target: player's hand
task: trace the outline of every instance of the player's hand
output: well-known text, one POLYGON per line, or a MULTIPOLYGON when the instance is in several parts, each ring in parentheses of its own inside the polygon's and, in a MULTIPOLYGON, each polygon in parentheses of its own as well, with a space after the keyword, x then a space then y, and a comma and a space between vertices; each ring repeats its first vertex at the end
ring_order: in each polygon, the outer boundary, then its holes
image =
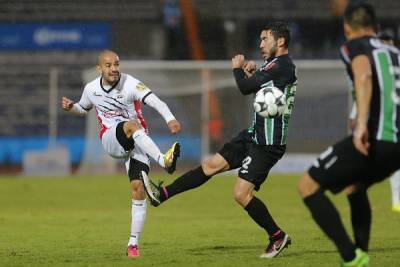
POLYGON ((232 61, 232 69, 238 68, 242 68, 242 70, 245 64, 245 60, 244 55, 238 54, 233 57, 231 61, 232 61))
POLYGON ((369 140, 369 135, 366 123, 357 123, 353 135, 353 143, 356 149, 362 154, 366 156, 368 156, 369 149, 370 145, 369 140))
POLYGON ((250 61, 246 63, 245 62, 244 69, 243 67, 244 71, 245 72, 247 77, 251 77, 256 71, 256 63, 254 61, 250 61))
POLYGON ((67 111, 71 110, 72 106, 73 108, 74 103, 71 99, 64 97, 62 97, 62 109, 67 111))
POLYGON ((168 127, 171 133, 174 134, 178 133, 181 129, 181 127, 180 123, 176 120, 172 120, 168 122, 168 127))

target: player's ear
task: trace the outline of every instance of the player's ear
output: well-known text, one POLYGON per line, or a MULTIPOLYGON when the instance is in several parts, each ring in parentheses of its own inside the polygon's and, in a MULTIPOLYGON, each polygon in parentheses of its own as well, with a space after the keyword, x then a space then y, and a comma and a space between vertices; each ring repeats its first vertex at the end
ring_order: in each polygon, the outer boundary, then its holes
POLYGON ((347 39, 350 34, 352 29, 351 28, 349 24, 345 22, 343 25, 344 33, 344 34, 347 39))
POLYGON ((96 64, 96 71, 100 74, 102 74, 101 68, 99 64, 96 64))
POLYGON ((284 47, 285 45, 285 39, 283 37, 279 37, 281 38, 278 38, 277 43, 278 47, 284 47))

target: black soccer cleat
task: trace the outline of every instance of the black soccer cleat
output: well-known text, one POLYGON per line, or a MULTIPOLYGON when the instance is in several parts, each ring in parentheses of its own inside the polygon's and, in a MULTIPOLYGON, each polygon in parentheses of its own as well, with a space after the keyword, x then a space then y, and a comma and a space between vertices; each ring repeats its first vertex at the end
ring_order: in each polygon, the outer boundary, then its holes
POLYGON ((272 258, 276 257, 286 248, 291 244, 291 239, 289 235, 285 234, 280 238, 278 239, 271 239, 270 237, 270 242, 265 251, 261 256, 260 254, 260 258, 272 258))
POLYGON ((159 206, 161 204, 160 195, 162 188, 162 183, 164 182, 160 182, 159 185, 157 185, 150 180, 147 175, 146 172, 142 171, 141 170, 140 177, 143 182, 145 190, 151 205, 155 207, 159 206))

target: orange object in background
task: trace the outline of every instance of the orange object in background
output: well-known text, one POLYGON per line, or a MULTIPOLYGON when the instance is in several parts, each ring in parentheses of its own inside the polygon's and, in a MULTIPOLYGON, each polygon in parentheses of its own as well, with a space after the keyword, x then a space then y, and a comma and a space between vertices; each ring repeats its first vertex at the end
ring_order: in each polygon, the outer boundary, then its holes
MULTIPOLYGON (((191 57, 195 60, 205 60, 205 56, 201 41, 199 35, 198 26, 195 13, 194 13, 192 5, 191 0, 180 0, 180 7, 182 12, 183 18, 187 39, 188 44, 190 48, 191 57)), ((222 133, 223 122, 221 119, 221 114, 218 102, 216 93, 211 89, 213 88, 208 88, 209 94, 209 119, 208 128, 211 139, 219 145, 223 142, 223 138, 222 133)), ((210 73, 207 75, 201 75, 210 79, 210 73)))

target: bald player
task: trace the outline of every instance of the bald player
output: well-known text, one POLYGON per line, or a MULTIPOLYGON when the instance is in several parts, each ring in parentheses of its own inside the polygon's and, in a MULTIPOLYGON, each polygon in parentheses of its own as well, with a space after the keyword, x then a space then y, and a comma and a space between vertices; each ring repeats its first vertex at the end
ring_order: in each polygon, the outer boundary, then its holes
POLYGON ((132 258, 139 257, 138 243, 143 227, 146 215, 146 202, 143 184, 138 175, 143 171, 148 173, 150 163, 149 156, 153 159, 170 174, 175 171, 177 160, 180 154, 180 143, 175 143, 164 155, 148 135, 148 129, 141 110, 142 103, 155 109, 164 119, 171 133, 175 134, 179 132, 181 128, 180 124, 175 118, 166 104, 162 101, 147 87, 141 82, 130 75, 120 72, 120 63, 118 55, 114 51, 106 50, 99 54, 96 69, 100 76, 86 84, 80 101, 76 103, 67 97, 62 97, 62 109, 75 115, 82 116, 86 115, 91 109, 95 109, 100 126, 99 136, 104 149, 110 156, 118 159, 123 158, 130 181, 132 191, 131 232, 127 249, 127 256, 132 258))

